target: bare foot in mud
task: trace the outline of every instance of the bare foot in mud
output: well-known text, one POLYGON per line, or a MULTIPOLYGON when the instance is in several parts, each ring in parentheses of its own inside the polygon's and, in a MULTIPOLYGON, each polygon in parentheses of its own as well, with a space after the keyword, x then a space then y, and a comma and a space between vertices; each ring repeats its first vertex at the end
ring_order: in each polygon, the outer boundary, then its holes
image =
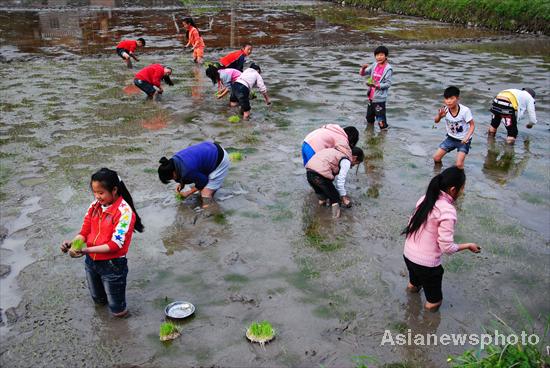
POLYGON ((322 206, 320 207, 326 206, 326 202, 327 204, 326 200, 319 200, 318 202, 319 206, 322 206))
POLYGON ((120 318, 124 318, 128 316, 129 314, 128 310, 126 308, 124 311, 117 313, 113 313, 113 317, 120 318))
POLYGON ((442 303, 442 301, 435 303, 426 302, 424 306, 426 310, 430 311, 431 312, 437 312, 439 309, 442 303))
POLYGON ((416 293, 420 292, 421 288, 422 288, 421 286, 419 287, 413 285, 409 282, 406 289, 408 293, 416 293))

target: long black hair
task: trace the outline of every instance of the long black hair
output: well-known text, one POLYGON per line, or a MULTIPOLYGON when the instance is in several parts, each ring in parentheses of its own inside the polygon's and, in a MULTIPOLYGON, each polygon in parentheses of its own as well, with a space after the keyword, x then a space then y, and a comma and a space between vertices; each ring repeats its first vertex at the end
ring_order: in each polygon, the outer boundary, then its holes
POLYGON ((348 126, 343 129, 348 137, 348 141, 351 148, 355 147, 358 141, 359 137, 359 132, 356 128, 352 126, 348 126))
POLYGON ((175 170, 174 158, 168 159, 166 157, 162 157, 159 161, 160 165, 158 169, 158 173, 160 181, 165 184, 168 184, 172 179, 173 181, 173 173, 175 170))
MULTIPOLYGON (((188 24, 189 24, 195 28, 196 28, 199 35, 200 37, 200 31, 194 21, 191 17, 187 17, 183 19, 183 23, 184 22, 188 24)), ((189 39, 189 29, 188 31, 187 29, 186 34, 187 39, 189 39)))
POLYGON ((212 80, 213 84, 216 84, 220 79, 218 68, 215 68, 217 67, 213 65, 209 65, 205 72, 208 77, 212 80))
POLYGON ((436 202, 440 195, 440 191, 448 192, 449 189, 454 187, 457 193, 461 190, 465 183, 466 177, 463 169, 461 169, 455 166, 453 166, 446 169, 431 179, 425 197, 416 209, 407 226, 402 232, 401 234, 407 237, 415 234, 426 221, 436 202))
POLYGON ((128 203, 136 217, 136 220, 134 226, 134 230, 140 232, 144 232, 144 226, 134 206, 133 200, 127 188, 116 172, 107 168, 101 168, 100 170, 94 173, 91 177, 90 186, 95 181, 101 183, 102 187, 109 191, 113 191, 116 186, 117 190, 117 193, 122 196, 124 200, 128 203))

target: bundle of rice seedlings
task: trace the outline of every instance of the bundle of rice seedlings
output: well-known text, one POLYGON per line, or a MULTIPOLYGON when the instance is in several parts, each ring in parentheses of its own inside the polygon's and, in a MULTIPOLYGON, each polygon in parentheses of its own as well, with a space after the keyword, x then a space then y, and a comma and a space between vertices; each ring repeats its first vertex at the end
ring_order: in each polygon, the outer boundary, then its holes
POLYGON ((233 123, 239 123, 240 121, 240 117, 237 115, 233 115, 228 118, 228 122, 233 123))
POLYGON ((78 238, 72 242, 71 247, 69 250, 69 254, 72 258, 76 258, 81 257, 84 255, 81 253, 76 253, 81 251, 86 245, 86 244, 82 239, 78 238))
POLYGON ((180 192, 176 192, 175 195, 176 200, 180 202, 185 200, 186 197, 181 193, 180 192))
POLYGON ((249 95, 249 99, 252 100, 257 98, 257 95, 255 91, 251 91, 249 95))
POLYGON ((374 81, 371 75, 367 80, 367 82, 365 83, 370 84, 374 84, 374 81))
POLYGON ((229 157, 232 162, 240 161, 244 158, 243 157, 242 153, 237 151, 238 152, 231 152, 229 155, 229 157))
POLYGON ((180 336, 181 334, 178 326, 175 324, 171 322, 164 322, 160 325, 159 332, 160 341, 167 341, 172 340, 180 336))
POLYGON ((255 322, 250 325, 246 332, 246 337, 252 342, 259 343, 262 347, 268 342, 274 339, 276 333, 272 326, 268 321, 265 320, 261 322, 255 322))

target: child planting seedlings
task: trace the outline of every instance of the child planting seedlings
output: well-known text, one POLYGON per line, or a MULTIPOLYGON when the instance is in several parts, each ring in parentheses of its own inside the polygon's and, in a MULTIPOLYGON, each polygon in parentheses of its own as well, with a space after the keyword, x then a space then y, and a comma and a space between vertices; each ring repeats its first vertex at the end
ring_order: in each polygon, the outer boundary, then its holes
POLYGON ((136 40, 124 40, 119 43, 116 47, 116 52, 126 63, 128 68, 132 68, 132 62, 130 58, 133 58, 136 62, 140 60, 134 54, 137 47, 144 47, 146 43, 143 38, 139 38, 136 40))
POLYGON ((179 327, 175 324, 171 322, 164 322, 160 325, 159 332, 160 341, 164 341, 162 342, 169 341, 175 339, 181 335, 179 327))
POLYGON ((340 151, 346 154, 349 159, 351 158, 351 149, 357 144, 359 137, 359 132, 355 127, 351 126, 343 128, 336 124, 326 124, 308 134, 305 138, 302 145, 302 152, 303 164, 305 167, 307 163, 315 153, 327 148, 336 148, 340 151))
POLYGON ((184 149, 178 152, 170 159, 162 157, 159 162, 158 175, 162 183, 166 184, 173 180, 177 181, 176 191, 186 197, 200 191, 202 202, 202 208, 207 208, 210 204, 216 191, 221 187, 230 167, 230 162, 229 155, 219 144, 211 142, 203 142, 184 149), (186 184, 195 184, 191 189, 182 192, 186 184))
POLYGON ((169 78, 172 73, 172 68, 158 64, 152 64, 142 69, 135 75, 134 84, 144 92, 147 94, 147 98, 151 99, 163 93, 163 89, 161 86, 161 81, 166 82, 169 86, 173 86, 173 81, 169 78))
MULTIPOLYGON (((85 267, 87 284, 92 298, 96 304, 107 304, 113 316, 118 317, 125 317, 128 313, 125 295, 128 269, 126 256, 132 239, 133 231, 143 232, 144 228, 140 218, 135 209, 132 198, 127 188, 116 172, 107 168, 103 168, 92 175, 90 184, 95 200, 89 208, 85 216, 81 230, 72 242, 76 247, 72 252, 76 256, 85 255, 85 267), (75 250, 79 246, 83 247, 79 250, 75 250)), ((71 242, 64 241, 61 246, 61 252, 66 253, 71 247, 71 242)))
POLYGON ((248 120, 250 116, 250 112, 251 108, 250 103, 250 93, 254 87, 257 87, 264 98, 265 102, 268 106, 271 104, 261 73, 261 68, 253 62, 249 68, 245 70, 235 82, 232 87, 230 99, 230 106, 233 107, 240 106, 243 117, 244 120, 248 120))
POLYGON ((209 65, 206 71, 206 75, 211 79, 214 85, 218 84, 217 85, 217 89, 216 96, 219 100, 230 92, 234 82, 239 78, 242 73, 238 70, 229 68, 225 69, 220 69, 213 65, 209 65))
POLYGON ((253 342, 258 343, 262 346, 274 339, 276 333, 273 327, 268 321, 265 320, 261 322, 255 322, 250 325, 246 332, 246 336, 249 341, 253 342))

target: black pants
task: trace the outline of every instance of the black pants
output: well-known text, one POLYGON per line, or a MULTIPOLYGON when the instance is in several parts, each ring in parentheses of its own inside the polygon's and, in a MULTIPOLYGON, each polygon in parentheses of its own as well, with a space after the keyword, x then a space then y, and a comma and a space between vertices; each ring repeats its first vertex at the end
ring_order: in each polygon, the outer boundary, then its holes
POLYGON ((250 92, 249 88, 240 83, 236 82, 232 84, 230 100, 232 102, 238 102, 241 108, 241 112, 247 112, 251 110, 250 102, 249 100, 250 92))
POLYGON ((331 203, 332 204, 340 202, 340 196, 332 181, 322 176, 316 172, 311 170, 307 170, 307 178, 308 182, 315 192, 320 200, 330 199, 331 203))
POLYGON ((378 124, 382 124, 381 128, 386 128, 388 124, 386 120, 386 102, 375 102, 369 101, 366 117, 367 122, 371 124, 376 121, 378 124))
POLYGON ((416 264, 403 256, 409 273, 409 281, 414 287, 423 287, 427 302, 438 303, 443 299, 442 290, 442 279, 444 271, 443 267, 440 265, 436 267, 428 267, 416 264))
POLYGON ((517 121, 516 111, 510 107, 512 105, 507 102, 495 99, 490 110, 492 113, 492 118, 491 125, 494 129, 498 128, 502 121, 507 131, 507 135, 510 137, 516 138, 518 134, 517 121))

